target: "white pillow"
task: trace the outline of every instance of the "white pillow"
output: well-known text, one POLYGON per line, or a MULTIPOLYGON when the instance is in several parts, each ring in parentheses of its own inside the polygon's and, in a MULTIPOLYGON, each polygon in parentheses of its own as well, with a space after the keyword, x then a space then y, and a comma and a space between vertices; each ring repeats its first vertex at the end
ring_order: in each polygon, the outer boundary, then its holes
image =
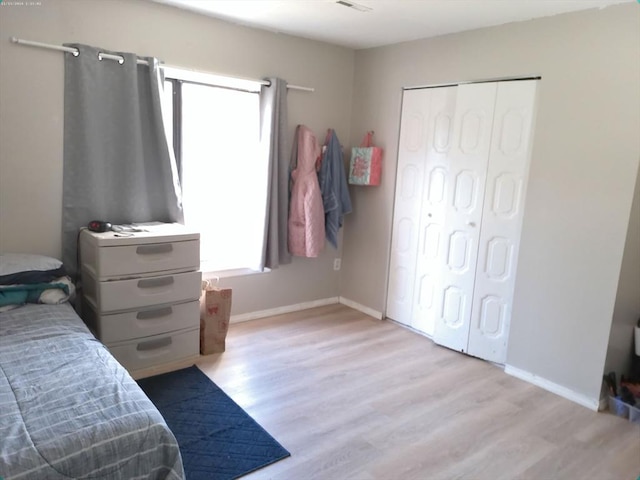
POLYGON ((43 255, 27 254, 6 253, 0 255, 0 276, 29 271, 43 271, 56 270, 62 267, 62 262, 57 259, 43 255))

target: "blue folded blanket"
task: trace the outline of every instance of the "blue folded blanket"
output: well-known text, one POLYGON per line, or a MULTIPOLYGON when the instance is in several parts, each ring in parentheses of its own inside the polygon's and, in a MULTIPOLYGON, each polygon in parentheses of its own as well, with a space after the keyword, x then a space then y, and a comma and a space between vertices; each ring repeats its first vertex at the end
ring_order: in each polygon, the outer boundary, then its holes
POLYGON ((43 283, 20 285, 0 286, 0 307, 11 305, 21 305, 27 303, 39 303, 40 296, 45 290, 52 289, 60 289, 64 291, 66 295, 69 295, 69 286, 63 283, 55 283, 43 283))

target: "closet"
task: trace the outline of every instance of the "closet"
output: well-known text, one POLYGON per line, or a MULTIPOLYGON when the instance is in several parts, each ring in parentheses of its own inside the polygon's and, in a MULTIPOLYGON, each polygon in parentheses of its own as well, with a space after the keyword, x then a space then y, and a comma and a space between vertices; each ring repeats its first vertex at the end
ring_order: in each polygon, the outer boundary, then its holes
POLYGON ((505 362, 529 162, 537 80, 513 80, 405 90, 403 96, 386 316, 432 337, 437 344, 498 363, 505 362))

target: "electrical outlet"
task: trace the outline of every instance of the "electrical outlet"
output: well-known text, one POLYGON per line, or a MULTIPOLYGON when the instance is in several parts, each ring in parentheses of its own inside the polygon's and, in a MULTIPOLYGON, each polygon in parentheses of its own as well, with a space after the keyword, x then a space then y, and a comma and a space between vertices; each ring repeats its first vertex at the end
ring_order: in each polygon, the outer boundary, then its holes
POLYGON ((335 271, 339 271, 341 267, 341 258, 335 258, 334 261, 334 267, 333 267, 335 271))

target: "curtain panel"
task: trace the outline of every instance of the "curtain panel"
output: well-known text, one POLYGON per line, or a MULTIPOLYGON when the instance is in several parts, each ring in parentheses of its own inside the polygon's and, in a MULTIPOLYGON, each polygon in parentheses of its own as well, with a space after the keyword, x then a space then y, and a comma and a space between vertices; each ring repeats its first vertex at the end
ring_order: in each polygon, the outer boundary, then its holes
POLYGON ((130 53, 112 52, 80 44, 67 44, 79 50, 78 57, 65 52, 63 210, 62 232, 63 260, 70 272, 76 272, 77 236, 80 228, 93 219, 105 220, 117 224, 157 221, 164 222, 182 222, 181 194, 173 150, 168 145, 162 113, 161 98, 163 76, 156 58, 145 58, 150 65, 138 65, 136 55, 130 53), (110 53, 122 56, 125 62, 99 59, 99 52, 110 53))
POLYGON ((261 265, 261 269, 268 268, 273 269, 285 264, 291 263, 292 258, 289 252, 287 240, 288 235, 287 229, 289 202, 289 157, 286 144, 287 130, 287 85, 284 80, 277 78, 268 78, 271 84, 262 86, 260 94, 260 122, 261 143, 268 161, 269 168, 268 173, 267 206, 265 226, 265 238, 261 265))

